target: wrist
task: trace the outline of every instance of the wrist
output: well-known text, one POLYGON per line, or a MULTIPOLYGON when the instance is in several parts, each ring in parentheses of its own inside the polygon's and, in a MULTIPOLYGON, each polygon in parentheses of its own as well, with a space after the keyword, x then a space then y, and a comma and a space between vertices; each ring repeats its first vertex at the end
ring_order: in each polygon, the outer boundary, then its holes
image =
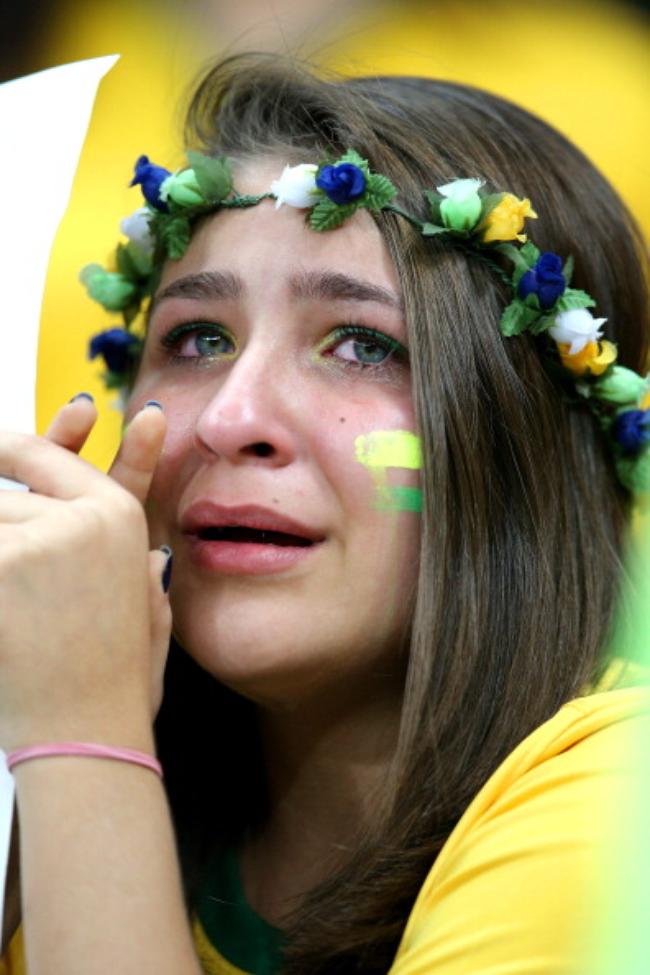
POLYGON ((93 757, 62 756, 24 761, 16 765, 11 772, 15 783, 16 799, 19 810, 23 813, 29 808, 40 819, 49 819, 58 807, 68 810, 67 816, 77 815, 79 803, 88 811, 93 808, 107 808, 115 802, 137 803, 137 796, 149 796, 165 788, 161 777, 149 768, 129 762, 93 757), (45 795, 49 798, 47 803, 42 803, 45 795))
POLYGON ((14 750, 7 754, 6 759, 8 769, 13 772, 16 767, 25 763, 54 758, 92 758, 131 764, 146 768, 154 772, 161 778, 163 777, 162 768, 155 755, 138 749, 110 746, 104 744, 83 742, 52 742, 14 750))
POLYGON ((92 743, 108 747, 132 749, 155 754, 155 741, 152 722, 149 713, 118 715, 106 721, 97 721, 97 716, 73 715, 66 722, 50 721, 39 726, 33 723, 13 727, 11 735, 5 734, 0 742, 0 746, 6 754, 29 747, 69 742, 92 743))

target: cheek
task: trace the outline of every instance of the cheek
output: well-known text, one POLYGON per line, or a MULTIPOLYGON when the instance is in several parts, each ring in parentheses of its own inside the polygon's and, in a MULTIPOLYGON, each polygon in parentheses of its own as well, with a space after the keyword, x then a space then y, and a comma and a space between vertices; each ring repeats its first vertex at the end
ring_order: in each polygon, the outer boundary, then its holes
POLYGON ((419 440, 414 433, 415 421, 410 402, 367 403, 352 401, 336 414, 321 434, 320 455, 324 466, 339 486, 349 505, 357 512, 372 510, 380 514, 419 511, 419 440))
MULTIPOLYGON (((161 395, 160 400, 165 407, 167 426, 163 447, 157 464, 145 507, 152 533, 156 533, 156 529, 163 530, 170 520, 170 509, 175 509, 178 503, 178 493, 174 488, 183 484, 183 469, 187 462, 188 453, 192 448, 197 413, 196 408, 189 403, 175 402, 173 408, 161 395)), ((161 543, 170 540, 164 536, 161 543)))
POLYGON ((167 422, 167 427, 163 449, 163 457, 170 461, 181 458, 186 453, 192 444, 199 414, 197 406, 189 402, 185 404, 181 402, 175 404, 173 408, 166 410, 167 422))

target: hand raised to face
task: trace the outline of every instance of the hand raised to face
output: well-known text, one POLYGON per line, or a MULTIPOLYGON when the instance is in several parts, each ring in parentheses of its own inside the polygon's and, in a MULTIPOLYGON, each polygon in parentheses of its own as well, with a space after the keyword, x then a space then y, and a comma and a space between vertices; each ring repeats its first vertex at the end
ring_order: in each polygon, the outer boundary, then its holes
POLYGON ((77 456, 95 421, 97 412, 90 400, 78 400, 61 409, 44 438, 6 432, 0 433, 0 471, 31 486, 30 492, 3 492, 0 505, 0 745, 7 749, 31 743, 72 738, 149 748, 150 724, 159 703, 171 622, 169 607, 160 582, 164 554, 150 551, 143 507, 165 434, 165 418, 158 408, 145 408, 133 419, 109 477, 77 456))

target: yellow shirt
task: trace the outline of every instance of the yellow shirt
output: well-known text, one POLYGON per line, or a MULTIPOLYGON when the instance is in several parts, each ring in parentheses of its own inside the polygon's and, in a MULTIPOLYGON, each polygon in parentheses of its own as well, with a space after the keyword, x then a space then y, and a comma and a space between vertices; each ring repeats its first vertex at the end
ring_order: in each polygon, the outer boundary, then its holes
MULTIPOLYGON (((617 810, 634 780, 634 748, 642 741, 650 742, 650 690, 645 687, 631 687, 588 695, 571 701, 524 740, 499 767, 476 796, 448 838, 416 899, 389 975, 585 975, 587 954, 596 927, 605 917, 610 880, 608 871, 615 862, 620 835, 617 810)), ((199 922, 194 918, 195 942, 207 975, 248 975, 213 947, 199 922)), ((0 975, 26 975, 19 931, 12 943, 0 975)))

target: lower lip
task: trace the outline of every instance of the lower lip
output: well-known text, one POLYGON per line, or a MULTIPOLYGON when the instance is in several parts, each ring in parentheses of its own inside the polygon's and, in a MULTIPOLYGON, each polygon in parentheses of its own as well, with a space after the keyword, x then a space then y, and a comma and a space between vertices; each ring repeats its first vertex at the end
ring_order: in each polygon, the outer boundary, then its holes
POLYGON ((229 541, 216 541, 204 540, 194 535, 189 537, 191 558, 199 567, 212 571, 234 575, 246 575, 278 573, 290 569, 309 558, 321 543, 313 543, 308 546, 278 546, 270 544, 244 543, 229 541))

